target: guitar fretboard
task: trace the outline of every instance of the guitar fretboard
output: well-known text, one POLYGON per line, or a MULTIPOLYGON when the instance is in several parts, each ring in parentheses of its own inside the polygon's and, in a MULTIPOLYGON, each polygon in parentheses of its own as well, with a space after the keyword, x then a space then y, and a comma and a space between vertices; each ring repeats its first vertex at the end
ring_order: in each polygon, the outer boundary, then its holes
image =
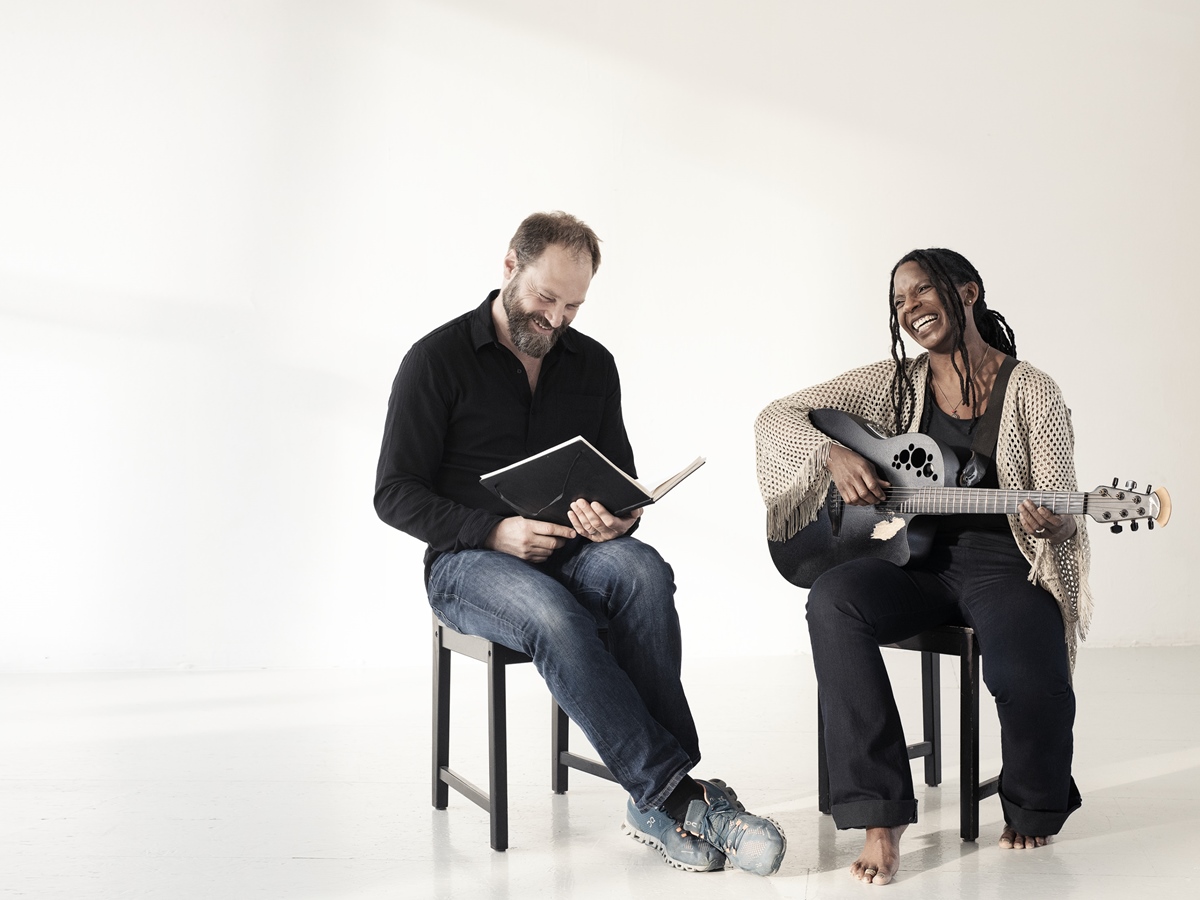
POLYGON ((1086 515, 1088 494, 1081 492, 1072 492, 931 487, 925 488, 894 487, 886 490, 887 499, 879 505, 899 513, 918 514, 1015 514, 1023 501, 1029 499, 1036 505, 1050 510, 1057 515, 1086 515))

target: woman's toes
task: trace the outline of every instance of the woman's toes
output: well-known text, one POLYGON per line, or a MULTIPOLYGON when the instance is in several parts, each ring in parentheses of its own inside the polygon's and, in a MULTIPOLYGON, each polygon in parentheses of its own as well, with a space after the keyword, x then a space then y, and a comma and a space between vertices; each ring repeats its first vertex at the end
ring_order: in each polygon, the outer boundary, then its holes
POLYGON ((1001 835, 998 844, 1001 849, 1031 849, 1044 846, 1048 843, 1048 838, 1044 836, 1027 836, 1017 833, 1013 828, 1006 826, 1001 835))

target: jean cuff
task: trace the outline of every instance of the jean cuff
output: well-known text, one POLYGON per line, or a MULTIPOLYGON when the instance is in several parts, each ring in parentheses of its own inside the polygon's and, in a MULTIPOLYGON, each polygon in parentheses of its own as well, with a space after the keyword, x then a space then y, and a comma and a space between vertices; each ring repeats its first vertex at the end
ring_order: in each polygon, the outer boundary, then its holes
POLYGON ((831 810, 837 829, 843 829, 877 827, 892 827, 904 824, 911 824, 917 822, 917 801, 913 799, 901 801, 879 800, 865 800, 833 805, 831 810))
POLYGON ((649 797, 643 800, 633 798, 639 812, 646 812, 652 809, 662 808, 667 799, 682 780, 694 767, 698 761, 689 761, 669 779, 664 787, 649 797))

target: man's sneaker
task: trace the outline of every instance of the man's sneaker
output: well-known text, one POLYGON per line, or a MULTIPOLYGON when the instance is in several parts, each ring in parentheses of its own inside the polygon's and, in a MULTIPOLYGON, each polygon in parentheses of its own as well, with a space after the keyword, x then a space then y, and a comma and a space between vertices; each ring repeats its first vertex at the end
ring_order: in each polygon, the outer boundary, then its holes
POLYGON ((740 812, 745 812, 746 808, 738 799, 737 794, 734 788, 718 778, 712 778, 705 781, 722 791, 733 807, 734 807, 740 812))
POLYGON ((742 805, 721 786, 711 781, 697 780, 706 795, 704 800, 691 800, 683 826, 689 832, 702 838, 724 853, 731 864, 746 871, 761 875, 770 875, 778 870, 786 850, 786 839, 782 831, 774 821, 747 813, 742 805))
POLYGON ((724 869, 726 861, 726 855, 707 842, 683 831, 675 820, 661 809, 652 809, 644 813, 639 811, 631 798, 628 802, 626 818, 621 828, 633 838, 658 850, 666 862, 675 867, 687 871, 702 872, 724 869))

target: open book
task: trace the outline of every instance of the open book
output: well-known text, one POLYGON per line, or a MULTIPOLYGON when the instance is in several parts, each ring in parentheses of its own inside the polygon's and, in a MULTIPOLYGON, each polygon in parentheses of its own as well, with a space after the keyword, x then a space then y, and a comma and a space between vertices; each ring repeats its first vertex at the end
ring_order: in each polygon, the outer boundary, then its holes
POLYGON ((580 435, 563 443, 505 467, 481 476, 481 483, 508 504, 522 516, 572 527, 566 511, 577 498, 599 502, 615 515, 626 516, 633 510, 656 502, 706 462, 700 456, 681 471, 651 490, 621 470, 580 435))

